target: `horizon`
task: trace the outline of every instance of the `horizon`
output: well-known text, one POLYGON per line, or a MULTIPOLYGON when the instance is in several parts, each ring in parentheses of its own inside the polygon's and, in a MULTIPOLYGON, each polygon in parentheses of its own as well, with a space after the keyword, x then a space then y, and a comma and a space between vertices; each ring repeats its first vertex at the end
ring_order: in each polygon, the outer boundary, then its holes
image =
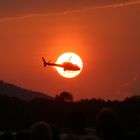
MULTIPOLYGON (((113 101, 122 102, 126 100, 126 99, 130 98, 130 99, 134 97, 140 97, 140 95, 136 94, 129 96, 128 96, 123 99, 110 99, 98 98, 94 97, 88 98, 82 98, 78 100, 75 100, 74 95, 68 91, 63 91, 59 93, 58 93, 54 96, 52 96, 48 93, 43 92, 41 91, 37 91, 25 88, 26 87, 22 87, 19 85, 15 85, 17 84, 6 82, 8 81, 0 80, 0 84, 3 83, 1 84, 9 85, 18 89, 15 90, 21 90, 25 91, 24 90, 32 93, 32 99, 28 99, 28 97, 25 97, 23 100, 19 95, 19 97, 16 95, 11 95, 13 94, 9 92, 7 95, 7 93, 5 94, 5 92, 6 90, 1 92, 0 95, 4 95, 11 97, 16 97, 14 98, 20 99, 24 101, 25 99, 25 101, 29 101, 33 99, 39 98, 43 99, 43 96, 45 97, 45 96, 49 99, 53 99, 57 100, 57 98, 55 97, 60 96, 61 93, 65 92, 71 95, 72 95, 73 99, 72 103, 73 102, 78 102, 84 100, 89 100, 89 101, 93 99, 98 100, 102 100, 106 102, 108 101, 115 102, 113 101), (36 95, 38 95, 38 96, 39 97, 35 96, 36 95), (35 92, 35 94, 34 96, 33 93, 34 94, 35 92)), ((14 92, 15 93, 17 94, 17 92, 14 92)), ((13 90, 11 91, 13 92, 13 90)), ((47 98, 44 98, 45 99, 47 98)))

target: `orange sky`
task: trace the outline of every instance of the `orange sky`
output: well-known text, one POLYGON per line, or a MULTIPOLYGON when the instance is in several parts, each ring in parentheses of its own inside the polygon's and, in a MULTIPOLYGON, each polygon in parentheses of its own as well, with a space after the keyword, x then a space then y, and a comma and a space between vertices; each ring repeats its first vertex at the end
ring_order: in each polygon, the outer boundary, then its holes
MULTIPOLYGON (((131 83, 131 81, 140 71, 140 17, 139 15, 140 11, 140 4, 116 5, 103 7, 89 7, 89 3, 85 9, 83 3, 80 10, 79 6, 72 9, 68 7, 68 11, 66 12, 62 10, 51 13, 44 14, 40 13, 35 15, 30 16, 25 12, 20 11, 22 14, 15 17, 13 12, 11 15, 7 12, 1 16, 0 23, 0 79, 26 88, 38 91, 42 91, 52 96, 58 94, 63 91, 68 91, 72 93, 75 99, 88 98, 96 97, 97 98, 121 99, 127 96, 140 92, 140 88, 131 94, 126 86, 125 93, 120 92, 122 88, 127 82, 131 83), (62 77, 51 67, 44 69, 41 58, 42 56, 55 62, 59 55, 68 51, 74 52, 80 55, 84 62, 83 70, 79 76, 73 79, 67 79, 62 77), (25 13, 24 17, 21 16, 25 13)), ((139 87, 140 78, 134 80, 139 87)), ((138 88, 134 86, 136 90, 138 88)), ((18 7, 16 12, 18 12, 18 7)), ((115 2, 118 4, 118 1, 115 2)))

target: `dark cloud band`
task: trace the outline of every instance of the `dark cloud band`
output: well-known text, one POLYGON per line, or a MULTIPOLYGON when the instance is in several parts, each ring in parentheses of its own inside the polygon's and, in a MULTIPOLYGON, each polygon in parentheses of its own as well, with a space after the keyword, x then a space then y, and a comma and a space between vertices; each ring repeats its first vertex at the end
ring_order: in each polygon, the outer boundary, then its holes
POLYGON ((1 0, 0 3, 0 17, 1 19, 13 17, 27 16, 30 15, 48 13, 54 13, 71 11, 75 10, 79 10, 85 8, 90 8, 108 6, 112 5, 114 6, 120 4, 126 4, 139 2, 139 0, 93 0, 95 1, 91 0, 19 0, 1 0))

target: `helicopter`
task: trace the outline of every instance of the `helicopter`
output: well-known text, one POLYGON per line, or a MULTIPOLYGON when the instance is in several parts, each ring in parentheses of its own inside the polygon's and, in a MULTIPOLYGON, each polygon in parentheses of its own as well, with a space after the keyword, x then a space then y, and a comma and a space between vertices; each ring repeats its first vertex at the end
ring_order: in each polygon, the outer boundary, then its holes
POLYGON ((53 63, 49 60, 47 63, 46 61, 43 56, 42 58, 44 66, 45 68, 48 64, 48 66, 52 66, 59 67, 63 68, 64 71, 78 71, 82 69, 78 66, 78 65, 71 62, 70 61, 70 60, 72 56, 68 59, 68 61, 62 63, 62 64, 53 63))

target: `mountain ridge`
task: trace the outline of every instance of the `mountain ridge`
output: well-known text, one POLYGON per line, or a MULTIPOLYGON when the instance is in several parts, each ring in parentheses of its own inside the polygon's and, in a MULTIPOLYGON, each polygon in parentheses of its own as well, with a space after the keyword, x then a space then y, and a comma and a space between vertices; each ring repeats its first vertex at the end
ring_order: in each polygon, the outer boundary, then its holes
POLYGON ((54 98, 44 93, 40 92, 34 91, 20 87, 16 85, 9 83, 6 82, 2 80, 0 80, 0 95, 5 95, 11 97, 15 97, 21 99, 21 100, 30 101, 37 98, 41 98, 50 100, 54 100, 52 99, 54 98))

